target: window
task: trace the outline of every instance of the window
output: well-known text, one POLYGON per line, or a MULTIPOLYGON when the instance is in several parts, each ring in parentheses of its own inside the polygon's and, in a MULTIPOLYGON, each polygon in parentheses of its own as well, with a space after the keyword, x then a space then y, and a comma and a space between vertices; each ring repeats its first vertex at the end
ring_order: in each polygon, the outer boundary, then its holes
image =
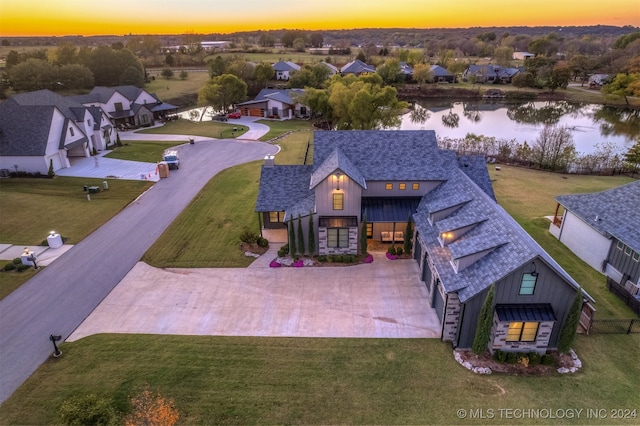
POLYGON ((284 211, 275 211, 273 212, 269 212, 269 221, 273 223, 282 222, 284 221, 284 217, 285 213, 284 211))
POLYGON ((630 247, 629 246, 625 246, 624 252, 627 256, 631 256, 632 251, 630 247))
POLYGON ((640 262, 640 253, 636 252, 634 252, 632 257, 634 261, 638 262, 639 260, 640 262))
POLYGON ((91 125, 91 119, 88 119, 87 122, 88 127, 91 127, 92 123, 91 125))
POLYGON ((333 210, 343 210, 344 208, 344 194, 342 193, 334 193, 333 196, 333 210))
POLYGON ((531 273, 525 273, 522 277, 521 287, 520 288, 519 295, 533 295, 537 279, 537 274, 531 273))
POLYGON ((118 102, 114 104, 115 110, 118 111, 122 111, 123 109, 122 103, 120 102, 118 102))
POLYGON ((366 232, 367 238, 373 238, 373 223, 367 223, 366 226, 366 232))
POLYGON ((69 132, 72 137, 74 136, 74 132, 73 128, 69 128, 69 132))
POLYGON ((534 342, 536 339, 539 323, 537 322, 510 322, 507 334, 507 341, 534 342))
POLYGON ((624 246, 624 244, 620 241, 618 241, 617 244, 617 248, 620 250, 622 250, 624 246))
POLYGON ((385 185, 385 189, 388 190, 392 190, 393 188, 393 184, 391 183, 386 183, 385 185))
POLYGON ((419 190, 420 186, 420 184, 418 183, 413 183, 412 185, 412 189, 415 190, 419 190))
POLYGON ((336 248, 345 248, 349 247, 349 228, 327 228, 327 246, 336 248))
POLYGON ((406 183, 400 183, 399 186, 399 190, 406 190, 406 183))

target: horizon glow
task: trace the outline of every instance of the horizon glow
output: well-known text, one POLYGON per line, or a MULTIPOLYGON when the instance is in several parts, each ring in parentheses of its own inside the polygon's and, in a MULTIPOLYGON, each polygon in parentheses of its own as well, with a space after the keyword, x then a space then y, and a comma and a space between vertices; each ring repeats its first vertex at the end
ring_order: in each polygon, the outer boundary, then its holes
POLYGON ((518 2, 517 7, 495 8, 470 0, 459 0, 454 3, 436 2, 432 3, 428 0, 408 0, 395 4, 380 0, 327 0, 312 4, 298 0, 277 0, 269 2, 254 0, 246 0, 237 3, 217 0, 140 0, 133 2, 118 0, 107 2, 87 2, 83 0, 1 0, 0 5, 0 37, 37 36, 153 34, 202 34, 281 29, 324 30, 367 28, 447 28, 533 26, 572 26, 603 25, 640 27, 640 0, 610 0, 604 8, 601 2, 577 0, 525 2, 518 2))

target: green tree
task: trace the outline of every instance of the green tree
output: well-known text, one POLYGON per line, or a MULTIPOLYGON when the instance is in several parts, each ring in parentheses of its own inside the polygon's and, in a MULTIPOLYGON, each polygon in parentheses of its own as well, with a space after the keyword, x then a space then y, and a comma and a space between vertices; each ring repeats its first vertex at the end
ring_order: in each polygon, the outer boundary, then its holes
POLYGON ((323 45, 324 41, 323 36, 320 32, 315 32, 310 36, 309 41, 310 45, 315 48, 321 48, 323 45))
POLYGON ((7 71, 7 75, 13 89, 18 92, 25 91, 31 91, 43 89, 58 89, 58 74, 59 68, 53 66, 45 60, 30 58, 23 62, 17 64, 7 71))
POLYGON ((180 79, 182 80, 186 80, 188 78, 188 74, 187 71, 183 70, 182 70, 179 75, 180 79))
POLYGON ((294 47, 294 42, 298 39, 302 39, 306 43, 307 38, 306 34, 302 31, 298 30, 289 30, 285 31, 281 37, 281 42, 284 46, 289 48, 294 47))
POLYGON ((450 49, 441 49, 438 53, 439 58, 438 61, 438 65, 442 66, 444 68, 448 68, 450 62, 454 55, 454 51, 450 49))
POLYGON ((231 74, 224 74, 210 80, 199 90, 198 99, 200 105, 211 105, 215 110, 228 111, 235 104, 244 100, 247 94, 247 84, 236 76, 231 74))
POLYGON ((568 312, 559 334, 558 339, 558 351, 564 353, 569 352, 575 341, 576 336, 582 309, 583 299, 582 289, 580 287, 568 312))
POLYGON ((210 78, 213 78, 221 75, 225 73, 226 67, 225 60, 220 56, 218 56, 214 59, 208 61, 209 74, 210 78))
POLYGON ((53 50, 51 56, 50 61, 55 65, 61 66, 76 63, 78 63, 79 59, 77 55, 77 48, 69 42, 64 42, 59 44, 57 48, 53 50))
POLYGON ((168 53, 165 57, 165 64, 170 67, 174 66, 175 62, 175 57, 170 53, 168 53))
POLYGON ((273 35, 266 33, 264 33, 260 35, 259 41, 259 45, 263 47, 273 47, 275 44, 275 39, 273 35))
POLYGON ((367 233, 367 223, 366 210, 363 214, 361 222, 360 237, 360 254, 362 255, 366 255, 367 253, 368 240, 367 233))
POLYGON ((264 87, 268 81, 273 79, 275 72, 272 65, 268 63, 262 62, 257 64, 255 68, 254 73, 255 78, 260 84, 260 85, 264 87))
POLYGON ((429 82, 429 83, 433 81, 433 73, 429 64, 419 63, 414 66, 413 73, 413 78, 417 81, 419 85, 429 82))
POLYGON ((575 145, 570 130, 565 126, 548 126, 543 128, 533 146, 532 153, 532 160, 541 168, 553 171, 565 171, 576 155, 575 145))
POLYGON ((547 86, 552 93, 559 88, 566 89, 569 82, 571 73, 569 68, 566 66, 557 66, 553 68, 553 69, 547 81, 547 86))
POLYGON ((624 98, 627 105, 629 105, 628 96, 640 96, 640 73, 625 74, 621 73, 616 75, 612 82, 605 85, 602 89, 602 93, 608 96, 624 98))
POLYGON ((478 356, 483 354, 486 350, 489 342, 493 318, 493 314, 494 308, 493 304, 495 291, 495 284, 492 284, 487 294, 479 314, 474 339, 472 345, 472 351, 478 356))
POLYGON ((20 56, 18 52, 14 50, 12 50, 6 55, 5 68, 7 70, 9 70, 14 66, 20 63, 20 56))
POLYGON ((631 168, 634 173, 640 169, 640 137, 636 143, 632 146, 624 156, 624 160, 631 168))
POLYGON ((404 252, 407 253, 411 253, 413 247, 412 246, 413 230, 412 219, 411 214, 410 214, 407 221, 404 238, 404 252))
POLYGON ((314 218, 313 213, 311 210, 309 213, 309 218, 308 241, 308 248, 309 256, 314 256, 315 252, 315 241, 314 218))
POLYGON ((288 223, 289 239, 289 252, 292 257, 294 257, 297 253, 296 241, 294 227, 294 223, 293 218, 291 218, 288 223))
POLYGON ((300 38, 298 38, 294 40, 292 48, 297 52, 303 52, 305 51, 305 47, 306 45, 304 39, 300 38))
POLYGON ((495 49, 494 54, 497 64, 504 67, 509 67, 513 58, 514 49, 512 47, 504 46, 500 46, 495 49))
POLYGON ((69 425, 115 425, 119 423, 116 411, 111 401, 93 394, 85 394, 63 401, 59 409, 58 414, 62 424, 69 425))
POLYGON ((141 88, 144 87, 145 80, 144 73, 138 67, 134 66, 127 66, 124 70, 120 76, 118 84, 123 85, 133 85, 141 88))
POLYGON ((86 66, 78 64, 70 64, 59 67, 58 80, 64 89, 89 89, 94 87, 94 77, 90 70, 86 66))
POLYGON ((376 73, 380 75, 384 84, 394 84, 402 81, 402 77, 400 64, 398 59, 392 58, 386 60, 384 64, 381 65, 376 69, 376 73))
POLYGON ((288 82, 287 87, 291 88, 295 88, 316 87, 317 85, 315 76, 309 67, 305 65, 305 67, 299 70, 292 74, 288 82))
POLYGON ((174 73, 172 69, 167 67, 162 70, 161 74, 164 78, 168 80, 172 78, 174 75, 174 73))
POLYGON ((300 214, 298 214, 297 227, 297 247, 301 255, 304 255, 306 252, 304 241, 304 237, 303 232, 302 223, 300 214))
POLYGON ((53 162, 51 158, 48 170, 48 176, 49 178, 53 178, 55 176, 55 172, 53 166, 53 162))
POLYGON ((535 80, 532 74, 528 72, 520 72, 515 75, 512 80, 512 85, 517 88, 530 87, 535 87, 535 80))

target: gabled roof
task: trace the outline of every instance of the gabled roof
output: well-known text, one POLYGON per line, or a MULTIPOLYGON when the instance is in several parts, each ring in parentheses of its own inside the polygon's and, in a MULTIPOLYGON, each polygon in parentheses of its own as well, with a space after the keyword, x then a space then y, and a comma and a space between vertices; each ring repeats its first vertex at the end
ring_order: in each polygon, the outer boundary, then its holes
POLYGON ((274 70, 277 71, 296 71, 300 70, 300 66, 290 61, 281 61, 274 64, 273 65, 274 70))
POLYGON ((425 196, 414 216, 416 229, 427 246, 430 258, 446 291, 457 292, 461 301, 465 302, 515 270, 536 259, 542 261, 554 269, 570 285, 577 289, 579 285, 517 224, 513 218, 459 168, 452 168, 450 178, 425 196), (439 229, 451 227, 455 222, 468 223, 475 219, 480 221, 470 230, 451 243, 442 247, 439 240, 439 229), (461 206, 448 217, 431 225, 428 221, 430 210, 437 206, 438 211, 449 206, 461 206), (475 253, 487 252, 488 253, 457 273, 450 262, 475 253))
POLYGON ((336 148, 311 175, 310 184, 310 189, 314 188, 331 174, 338 170, 342 172, 364 189, 366 189, 366 182, 364 178, 348 157, 344 155, 340 149, 336 148))
POLYGON ((430 69, 432 72, 434 77, 452 76, 454 75, 445 68, 439 65, 431 65, 430 69))
POLYGON ((278 165, 276 166, 263 166, 261 171, 260 184, 260 189, 256 204, 256 211, 260 212, 283 211, 312 195, 313 191, 309 189, 309 178, 312 166, 308 165, 278 165))
POLYGON ((324 61, 320 61, 317 65, 322 65, 328 68, 332 74, 335 74, 339 72, 338 68, 332 64, 328 63, 324 61))
MULTIPOLYGON (((135 101, 137 98, 144 90, 136 86, 130 85, 126 85, 122 86, 117 86, 113 87, 99 86, 94 87, 90 93, 94 98, 92 99, 99 99, 99 102, 105 103, 112 97, 114 93, 118 92, 131 102, 135 101)), ((157 97, 153 94, 149 94, 152 96, 157 99, 157 97)))
POLYGON ((611 236, 621 241, 636 251, 640 252, 640 180, 601 192, 584 194, 563 195, 555 198, 558 202, 601 234, 609 237, 611 236))
POLYGON ((0 156, 41 156, 45 154, 52 120, 56 107, 47 105, 30 105, 28 106, 20 105, 11 98, 0 104, 0 156))
POLYGON ((258 94, 253 100, 240 103, 237 105, 247 105, 266 101, 271 99, 276 101, 290 105, 293 105, 297 103, 296 97, 304 93, 306 91, 303 89, 262 89, 258 94))
POLYGON ((403 61, 401 61, 399 62, 400 66, 400 72, 405 75, 413 75, 413 68, 403 61))
POLYGON ((367 64, 357 59, 351 62, 350 62, 343 66, 340 70, 341 73, 344 74, 350 73, 358 75, 364 73, 371 73, 375 72, 375 67, 367 64))
POLYGON ((363 131, 315 131, 314 136, 314 171, 318 169, 336 148, 345 154, 366 181, 387 180, 444 180, 448 178, 450 168, 446 165, 445 157, 455 158, 455 153, 448 151, 443 151, 438 148, 434 131, 385 131, 365 130, 363 131))
POLYGON ((11 97, 12 100, 18 104, 24 106, 55 106, 66 117, 76 121, 83 121, 86 108, 81 104, 71 98, 62 96, 47 89, 46 89, 36 91, 17 94, 11 97))

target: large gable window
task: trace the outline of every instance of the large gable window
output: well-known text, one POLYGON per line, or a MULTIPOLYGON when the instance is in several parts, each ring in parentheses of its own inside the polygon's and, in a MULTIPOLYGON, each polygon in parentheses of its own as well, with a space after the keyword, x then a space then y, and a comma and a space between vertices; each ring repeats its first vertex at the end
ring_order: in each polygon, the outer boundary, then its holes
POLYGON ((526 273, 522 275, 521 287, 520 285, 519 295, 533 295, 534 293, 538 275, 537 273, 526 273))
POLYGON ((508 329, 507 336, 506 340, 512 342, 516 341, 525 342, 532 342, 536 341, 537 334, 539 325, 539 322, 511 322, 508 329))
POLYGON ((342 193, 334 193, 333 196, 333 210, 343 210, 344 208, 344 194, 342 193))
POLYGON ((118 111, 123 111, 123 106, 121 102, 117 102, 115 103, 114 104, 115 110, 118 111))

